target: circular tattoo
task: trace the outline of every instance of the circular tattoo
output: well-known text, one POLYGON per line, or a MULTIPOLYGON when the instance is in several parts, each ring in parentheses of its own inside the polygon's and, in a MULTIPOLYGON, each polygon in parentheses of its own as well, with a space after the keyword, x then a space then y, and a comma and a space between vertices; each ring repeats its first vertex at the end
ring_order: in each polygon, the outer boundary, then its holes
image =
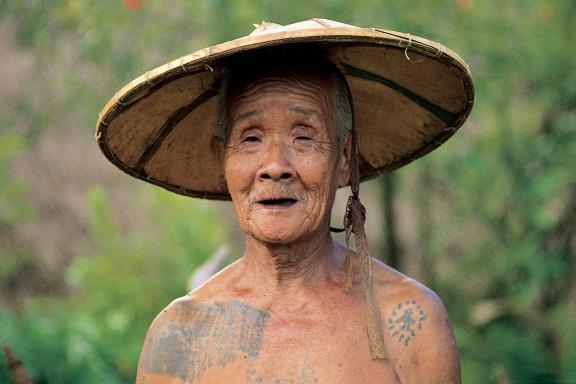
POLYGON ((392 337, 397 339, 406 346, 409 344, 410 340, 416 336, 417 332, 423 329, 423 323, 427 316, 424 311, 421 305, 414 300, 408 300, 400 303, 395 307, 387 321, 387 326, 392 335, 392 337))

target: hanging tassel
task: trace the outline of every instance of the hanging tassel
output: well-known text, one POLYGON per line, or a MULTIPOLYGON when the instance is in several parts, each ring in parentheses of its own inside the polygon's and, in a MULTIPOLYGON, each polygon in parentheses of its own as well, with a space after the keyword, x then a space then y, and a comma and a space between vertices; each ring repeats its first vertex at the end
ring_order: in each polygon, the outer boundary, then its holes
POLYGON ((354 198, 351 204, 350 213, 351 211, 352 230, 354 237, 360 260, 360 274, 362 283, 364 287, 367 310, 367 328, 372 358, 377 359, 379 358, 384 359, 388 358, 384 342, 380 311, 379 306, 375 298, 375 293, 373 289, 373 267, 369 252, 366 235, 364 230, 365 210, 359 200, 354 198))
MULTIPOLYGON (((349 239, 351 234, 354 234, 354 238, 360 261, 360 274, 365 293, 367 329, 372 359, 387 359, 388 355, 385 347, 379 306, 375 298, 373 290, 373 272, 371 259, 364 227, 366 215, 365 207, 361 203, 359 197, 359 171, 357 149, 356 135, 354 130, 352 130, 352 152, 350 168, 350 181, 352 193, 348 200, 344 220, 344 228, 346 232, 346 244, 349 249, 349 239)), ((349 251, 346 256, 346 273, 345 290, 347 291, 352 287, 353 279, 353 273, 351 257, 349 251)))

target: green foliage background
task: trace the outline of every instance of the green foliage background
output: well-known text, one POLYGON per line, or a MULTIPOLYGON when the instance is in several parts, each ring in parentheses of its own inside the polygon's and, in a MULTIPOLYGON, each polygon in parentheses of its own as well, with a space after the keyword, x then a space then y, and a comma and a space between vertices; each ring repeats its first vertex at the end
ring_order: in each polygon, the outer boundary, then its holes
MULTIPOLYGON (((464 383, 576 383, 576 231, 576 3, 572 0, 539 1, 453 0, 419 1, 332 0, 291 2, 210 0, 176 1, 145 0, 135 10, 119 0, 0 1, 0 22, 8 27, 19 50, 32 58, 33 75, 16 97, 0 94, 0 286, 3 306, 0 310, 0 344, 11 345, 40 383, 132 383, 139 351, 149 322, 170 300, 186 293, 186 281, 197 266, 223 242, 233 242, 216 206, 180 197, 145 185, 125 185, 123 190, 138 217, 124 221, 107 189, 88 182, 81 194, 89 215, 83 246, 70 246, 71 255, 60 278, 63 288, 10 295, 13 284, 35 284, 26 272, 39 263, 40 247, 18 235, 26 225, 45 214, 30 192, 39 187, 18 173, 15 164, 37 149, 41 137, 65 124, 91 137, 98 112, 115 90, 142 72, 203 47, 249 33, 253 24, 265 20, 284 24, 319 16, 361 26, 371 26, 408 32, 441 42, 460 54, 470 64, 477 92, 472 117, 455 137, 436 152, 386 178, 384 183, 394 180, 395 193, 386 196, 394 202, 396 228, 386 228, 400 244, 393 264, 435 289, 443 299, 453 322, 462 357, 464 383)), ((9 382, 4 362, 0 364, 0 382, 9 382)), ((381 240, 381 254, 390 249, 386 240, 381 240)), ((372 207, 370 215, 380 214, 372 207)))

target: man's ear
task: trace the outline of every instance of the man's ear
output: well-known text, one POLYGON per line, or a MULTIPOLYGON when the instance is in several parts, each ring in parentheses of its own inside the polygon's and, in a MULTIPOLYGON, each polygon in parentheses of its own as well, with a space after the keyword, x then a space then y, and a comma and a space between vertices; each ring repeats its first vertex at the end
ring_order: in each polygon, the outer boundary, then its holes
POLYGON ((350 131, 346 137, 341 148, 341 154, 337 170, 338 174, 338 188, 343 187, 348 185, 350 181, 350 164, 352 153, 352 135, 350 131))

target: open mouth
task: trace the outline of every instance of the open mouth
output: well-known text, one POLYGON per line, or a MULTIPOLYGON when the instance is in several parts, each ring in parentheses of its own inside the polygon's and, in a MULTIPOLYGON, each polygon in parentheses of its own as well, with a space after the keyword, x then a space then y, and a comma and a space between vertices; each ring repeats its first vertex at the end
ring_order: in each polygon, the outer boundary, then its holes
POLYGON ((276 206, 281 207, 287 207, 293 205, 297 201, 296 199, 286 198, 281 198, 277 199, 266 199, 259 201, 259 204, 272 207, 276 206))

